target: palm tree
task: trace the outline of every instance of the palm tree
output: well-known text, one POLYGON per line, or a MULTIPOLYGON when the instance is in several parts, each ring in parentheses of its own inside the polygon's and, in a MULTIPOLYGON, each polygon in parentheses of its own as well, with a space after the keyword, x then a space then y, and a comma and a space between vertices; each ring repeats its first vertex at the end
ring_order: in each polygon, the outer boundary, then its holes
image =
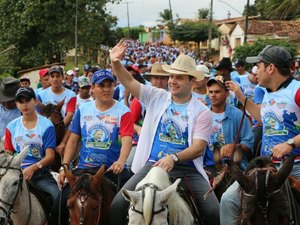
POLYGON ((172 15, 170 9, 164 9, 162 13, 161 11, 159 14, 159 17, 162 19, 157 20, 163 24, 165 24, 169 23, 172 19, 172 15))
POLYGON ((198 19, 207 19, 209 15, 210 11, 208 8, 201 8, 203 9, 198 9, 198 19))

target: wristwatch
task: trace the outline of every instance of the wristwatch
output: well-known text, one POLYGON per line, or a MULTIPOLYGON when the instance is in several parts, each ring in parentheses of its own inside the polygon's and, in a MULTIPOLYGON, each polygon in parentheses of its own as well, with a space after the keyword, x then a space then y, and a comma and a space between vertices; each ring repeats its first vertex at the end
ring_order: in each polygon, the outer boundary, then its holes
POLYGON ((288 139, 286 143, 292 147, 292 149, 296 148, 295 140, 293 138, 289 138, 291 139, 288 139))
POLYGON ((41 162, 37 162, 36 165, 38 168, 38 169, 42 169, 43 166, 41 162))
POLYGON ((173 153, 175 154, 171 154, 171 156, 173 160, 175 163, 179 162, 179 158, 178 158, 177 154, 173 153))

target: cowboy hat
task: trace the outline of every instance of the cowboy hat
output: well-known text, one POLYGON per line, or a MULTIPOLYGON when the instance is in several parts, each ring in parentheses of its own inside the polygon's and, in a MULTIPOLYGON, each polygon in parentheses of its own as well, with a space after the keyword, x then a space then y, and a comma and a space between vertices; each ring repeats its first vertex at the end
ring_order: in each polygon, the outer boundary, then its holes
POLYGON ((190 56, 181 54, 181 55, 178 56, 172 65, 162 65, 163 70, 169 73, 169 74, 186 75, 190 75, 194 77, 198 80, 200 80, 204 79, 204 75, 203 72, 199 71, 196 70, 196 65, 195 60, 191 57, 190 56))
POLYGON ((20 86, 20 81, 17 79, 13 77, 8 77, 3 79, 0 85, 0 102, 3 102, 15 100, 15 97, 16 93, 20 86))
POLYGON ((150 81, 150 77, 153 76, 169 76, 169 73, 165 72, 162 67, 162 64, 160 63, 154 63, 151 68, 151 69, 150 73, 146 73, 143 77, 147 80, 150 81))

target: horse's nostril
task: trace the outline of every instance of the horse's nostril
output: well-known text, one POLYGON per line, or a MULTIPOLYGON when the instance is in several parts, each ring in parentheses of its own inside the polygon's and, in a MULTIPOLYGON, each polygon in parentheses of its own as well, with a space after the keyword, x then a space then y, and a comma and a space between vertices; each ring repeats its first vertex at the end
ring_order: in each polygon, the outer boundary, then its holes
POLYGON ((5 218, 4 217, 0 217, 0 225, 6 225, 5 222, 5 218))

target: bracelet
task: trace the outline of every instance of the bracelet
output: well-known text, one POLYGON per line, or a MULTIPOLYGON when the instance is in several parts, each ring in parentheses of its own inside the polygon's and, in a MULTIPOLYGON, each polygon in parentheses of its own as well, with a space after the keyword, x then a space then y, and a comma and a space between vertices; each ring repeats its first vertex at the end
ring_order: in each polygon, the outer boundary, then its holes
POLYGON ((62 163, 62 167, 66 166, 69 171, 69 164, 67 163, 62 163))
POLYGON ((248 99, 248 97, 246 97, 244 102, 243 106, 246 107, 248 99))
POLYGON ((59 173, 64 170, 64 167, 62 165, 59 169, 59 173))

